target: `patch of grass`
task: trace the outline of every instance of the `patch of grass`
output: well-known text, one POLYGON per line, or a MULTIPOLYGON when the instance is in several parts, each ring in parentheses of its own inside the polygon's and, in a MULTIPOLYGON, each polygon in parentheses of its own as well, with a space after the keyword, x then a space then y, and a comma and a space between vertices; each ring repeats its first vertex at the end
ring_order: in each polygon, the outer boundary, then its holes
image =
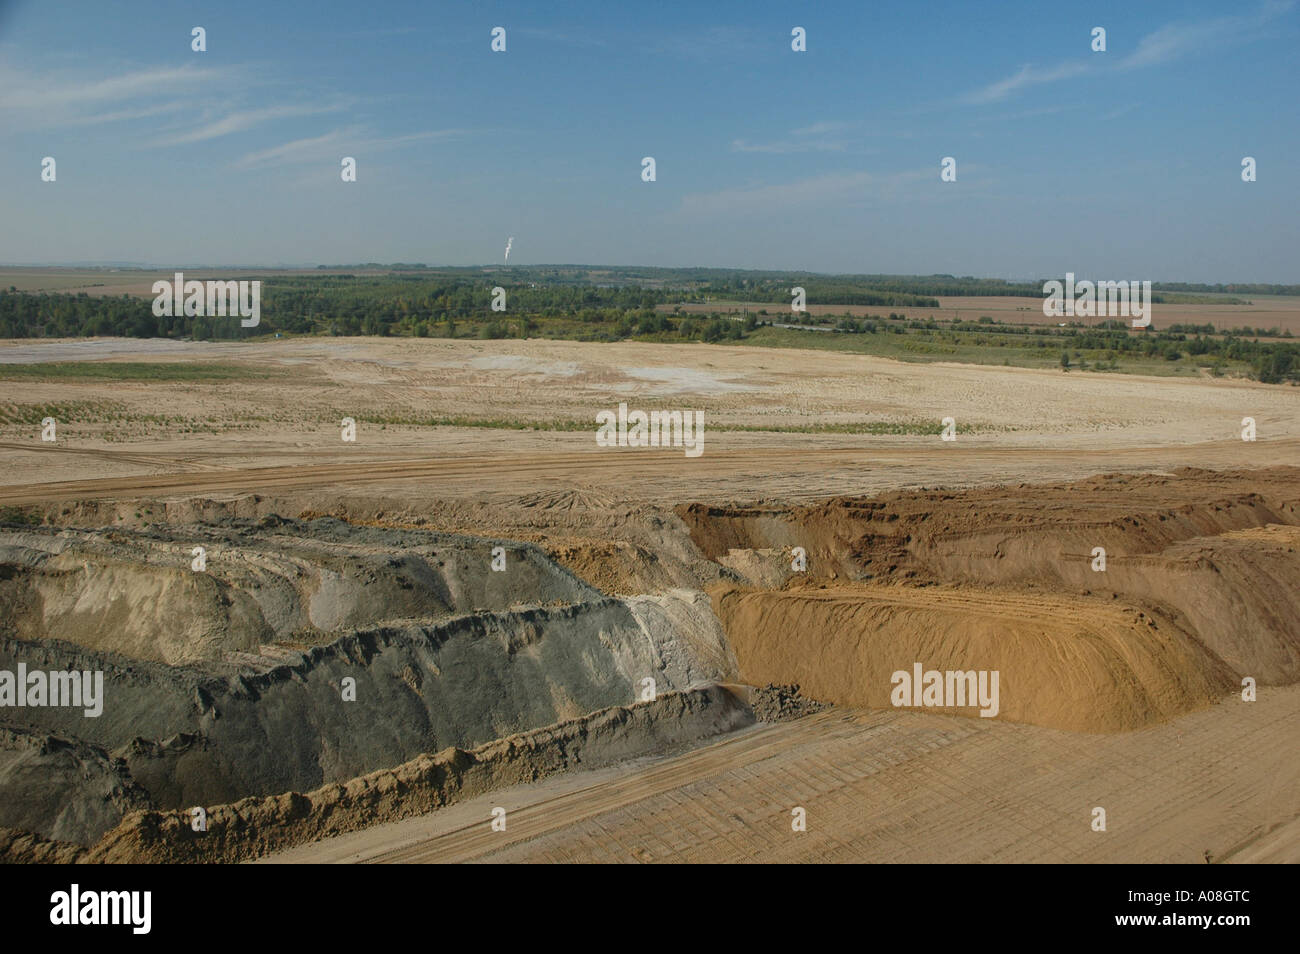
MULTIPOLYGON (((790 433, 862 434, 871 435, 939 435, 944 429, 940 420, 910 419, 901 421, 882 421, 848 422, 801 425, 710 425, 708 430, 725 432, 732 431, 790 433)), ((1010 427, 965 424, 958 429, 963 434, 985 433, 991 431, 1009 431, 1015 429, 1010 427)))
POLYGON ((1225 295, 1204 295, 1170 292, 1157 292, 1152 295, 1153 302, 1158 304, 1183 305, 1193 304, 1198 305, 1248 305, 1252 304, 1248 299, 1225 295))
POLYGON ((478 418, 462 416, 447 417, 411 415, 396 413, 361 412, 348 415, 341 413, 327 423, 335 425, 346 416, 351 416, 359 423, 416 427, 456 427, 519 430, 562 431, 580 431, 593 429, 595 424, 580 420, 556 419, 545 421, 533 421, 520 419, 478 418))
MULTIPOLYGON (((1172 376, 1195 367, 1187 356, 1173 361, 1162 351, 1149 355, 1138 352, 1129 352, 1117 355, 1106 349, 1079 349, 1071 337, 1035 328, 1033 334, 1000 332, 985 324, 979 333, 909 329, 904 333, 879 327, 875 333, 850 334, 769 327, 759 327, 742 340, 725 342, 732 345, 830 351, 877 356, 908 362, 927 362, 938 361, 1060 370, 1059 357, 1062 350, 1068 349, 1088 363, 1088 371, 1159 376, 1172 376)), ((1247 362, 1233 360, 1224 363, 1224 370, 1245 374, 1250 371, 1247 362)))
MULTIPOLYGON (((350 415, 360 423, 378 424, 382 426, 427 427, 456 427, 517 430, 579 432, 595 431, 595 420, 569 419, 535 420, 490 418, 420 416, 391 413, 360 412, 350 415)), ((800 425, 743 425, 711 421, 706 409, 706 429, 713 433, 726 432, 812 433, 887 435, 935 435, 942 432, 943 426, 939 420, 913 419, 898 421, 871 421, 828 423, 800 425)), ((974 433, 991 428, 963 427, 963 433, 974 433)), ((341 414, 325 423, 332 426, 347 415, 341 414)), ((647 405, 645 410, 656 410, 653 406, 647 405)))
POLYGON ((90 362, 57 362, 26 364, 0 364, 0 380, 110 380, 159 382, 164 381, 228 381, 272 378, 283 373, 277 370, 254 368, 241 365, 214 363, 193 363, 115 362, 94 361, 90 362))
POLYGON ((94 423, 116 423, 124 418, 126 406, 120 402, 108 401, 70 401, 29 404, 9 403, 0 403, 0 424, 27 425, 39 426, 46 417, 53 417, 59 425, 94 423))
POLYGON ((42 518, 34 511, 14 506, 2 506, 0 510, 0 524, 31 526, 42 524, 42 518))

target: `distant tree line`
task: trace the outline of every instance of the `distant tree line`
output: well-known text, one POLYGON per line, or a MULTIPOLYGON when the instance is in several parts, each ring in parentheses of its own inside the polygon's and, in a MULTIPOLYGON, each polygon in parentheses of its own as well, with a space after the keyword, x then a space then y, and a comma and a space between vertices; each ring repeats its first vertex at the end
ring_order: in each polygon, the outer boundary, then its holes
POLYGON ((706 298, 725 299, 739 299, 762 302, 780 302, 788 304, 792 301, 792 287, 804 287, 807 304, 831 305, 940 307, 939 302, 933 298, 911 293, 886 290, 817 277, 790 277, 780 281, 732 278, 725 280, 714 280, 698 288, 697 294, 706 298))
POLYGON ((534 333, 542 320, 567 320, 570 325, 593 330, 564 336, 610 341, 627 336, 668 334, 703 340, 721 340, 757 326, 755 321, 740 322, 718 316, 675 318, 656 311, 656 306, 678 296, 639 287, 553 286, 506 286, 506 312, 492 311, 492 285, 464 280, 428 280, 388 276, 371 278, 333 275, 269 279, 263 282, 260 325, 244 329, 236 318, 195 316, 155 317, 151 298, 11 292, 0 292, 0 338, 117 336, 210 339, 224 340, 255 337, 270 333, 381 336, 420 336, 497 338, 534 333))
MULTIPOLYGON (((529 283, 506 284, 507 312, 492 312, 492 278, 396 275, 360 276, 330 274, 264 279, 260 326, 244 329, 236 318, 194 316, 154 317, 151 298, 0 292, 0 338, 115 336, 230 340, 276 333, 342 335, 499 338, 544 335, 581 340, 610 341, 636 337, 713 342, 742 340, 765 322, 751 313, 742 319, 717 315, 669 315, 657 306, 681 301, 683 290, 632 285, 597 285, 529 283)), ((1036 348, 1061 345, 1118 355, 1161 356, 1171 361, 1202 357, 1243 363, 1263 382, 1300 381, 1300 345, 1288 340, 1290 332, 1230 329, 1217 333, 1212 325, 1176 325, 1135 335, 1121 320, 1068 328, 1003 324, 985 316, 976 322, 922 320, 891 312, 886 316, 850 317, 804 316, 802 323, 821 324, 845 334, 916 334, 922 337, 944 336, 979 346, 1028 337, 1036 348)), ((835 282, 819 286, 806 279, 809 304, 835 292, 835 282)), ((765 290, 763 279, 741 289, 747 298, 765 290)), ((861 293, 843 285, 845 296, 861 293)))

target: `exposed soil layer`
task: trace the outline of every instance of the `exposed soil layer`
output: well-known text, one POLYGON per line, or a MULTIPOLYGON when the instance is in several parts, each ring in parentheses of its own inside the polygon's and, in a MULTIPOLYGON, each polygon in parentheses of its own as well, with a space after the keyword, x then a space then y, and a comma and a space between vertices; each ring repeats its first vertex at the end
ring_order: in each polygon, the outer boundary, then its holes
POLYGON ((730 735, 688 752, 586 777, 563 776, 470 800, 435 814, 308 845, 265 859, 277 863, 869 863, 884 864, 1070 863, 1187 864, 1296 861, 1300 849, 1300 686, 1265 689, 1254 703, 1232 701, 1136 732, 1089 735, 1005 722, 896 710, 835 709, 730 735), (493 832, 485 821, 496 804, 510 807, 508 830, 493 832), (794 806, 806 809, 807 831, 791 831, 794 806), (1094 805, 1107 810, 1107 831, 1092 829, 1094 805))
POLYGON ((441 618, 484 609, 504 609, 517 602, 579 602, 599 596, 599 592, 558 567, 536 548, 521 543, 411 530, 404 532, 352 526, 334 518, 298 522, 267 515, 256 522, 238 518, 216 525, 152 526, 136 531, 38 528, 0 531, 0 629, 24 639, 58 638, 143 659, 175 664, 221 659, 231 652, 256 652, 260 644, 288 640, 310 642, 384 620, 441 618))
POLYGON ((650 753, 661 753, 754 723, 751 710, 728 689, 714 686, 690 691, 666 693, 651 702, 602 710, 577 719, 501 739, 468 751, 456 747, 421 756, 400 765, 302 794, 294 791, 274 797, 251 798, 207 808, 205 831, 195 831, 190 812, 135 811, 91 847, 47 839, 11 829, 0 829, 0 862, 223 863, 240 861, 329 836, 421 814, 497 788, 532 781, 575 767, 594 768, 650 753))
POLYGON ((1088 732, 1131 729, 1210 705, 1234 686, 1233 673, 1167 620, 1157 620, 1138 609, 1099 598, 1023 597, 1009 593, 869 585, 851 585, 777 592, 731 589, 718 593, 718 611, 740 661, 742 680, 760 683, 780 678, 794 680, 813 697, 849 706, 891 708, 894 672, 912 675, 915 662, 925 670, 998 672, 996 705, 980 708, 976 689, 960 684, 965 704, 925 703, 926 710, 976 716, 987 710, 993 718, 1088 732))
MULTIPOLYGON (((228 361, 252 375, 236 381, 11 380, 0 387, 10 423, 0 427, 0 667, 99 668, 106 675, 102 716, 55 708, 0 708, 0 824, 27 832, 10 841, 14 857, 228 860, 419 810, 557 769, 684 743, 733 723, 675 705, 696 687, 739 678, 802 690, 751 691, 764 715, 781 717, 804 698, 862 703, 729 735, 682 776, 677 765, 568 804, 549 837, 511 809, 512 857, 738 860, 1145 860, 1193 860, 1295 817, 1295 704, 1276 705, 1297 678, 1295 562, 1300 441, 1295 389, 1240 381, 910 364, 846 354, 714 345, 417 339, 287 339, 221 344, 115 340, 9 344, 17 360, 228 361), (997 718, 956 718, 889 706, 890 673, 919 661, 931 669, 1003 669, 997 718), (593 416, 626 400, 646 409, 701 409, 709 425, 705 453, 595 446, 593 416), (187 810, 209 808, 209 841, 190 841, 187 810), (1090 831, 1085 807, 1109 807, 1115 838, 1090 831), (1093 737, 1009 720, 1103 729, 1148 728, 1093 737), (791 839, 790 805, 809 807, 810 830, 791 839), (1258 703, 1237 702, 1242 674, 1261 681, 1258 703), (952 415, 959 439, 945 443, 930 428, 952 415), (356 443, 340 441, 341 417, 359 421, 356 443), (36 423, 57 417, 58 441, 43 441, 36 423), (1258 441, 1239 439, 1245 415, 1258 421, 1258 441), (505 548, 506 572, 490 570, 493 547, 505 548), (206 570, 191 570, 194 546, 206 548, 206 570), (795 575, 793 547, 805 548, 808 567, 795 575), (1107 549, 1106 571, 1091 569, 1095 548, 1107 549), (343 679, 355 679, 356 702, 342 700, 343 679), (494 740, 523 733, 523 749, 494 740)), ((474 807, 474 837, 401 857, 444 859, 507 850, 474 807)))
MULTIPOLYGON (((719 506, 692 504, 676 508, 697 547, 714 561, 734 550, 785 551, 797 546, 806 548, 809 577, 950 582, 957 580, 1026 584, 1088 580, 1099 588, 1107 576, 1088 576, 1093 546, 1107 547, 1109 565, 1136 555, 1158 553, 1176 542, 1272 524, 1300 525, 1300 468, 1278 467, 1249 472, 1220 472, 1183 468, 1170 475, 1105 475, 1069 483, 1008 486, 967 490, 899 491, 871 497, 836 497, 815 506, 719 506)), ((789 560, 772 560, 790 577, 789 560)))
POLYGON ((0 670, 103 672, 102 714, 88 717, 80 707, 40 705, 0 708, 0 778, 25 797, 0 799, 0 824, 89 845, 133 806, 172 809, 313 788, 388 767, 449 746, 469 747, 662 692, 720 682, 736 667, 705 595, 688 589, 626 599, 604 596, 528 545, 415 531, 350 527, 337 521, 263 521, 257 524, 154 530, 150 534, 23 532, 6 533, 11 614, 0 642, 0 670), (172 626, 219 634, 207 643, 206 658, 173 664, 148 658, 172 648, 185 658, 172 626), (178 540, 211 543, 208 566, 217 579, 174 565, 187 557, 178 540), (426 617, 358 627, 358 621, 423 610, 426 617), (491 570, 494 547, 504 547, 505 571, 491 570), (69 639, 32 638, 42 624, 69 639), (105 580, 76 597, 76 579, 105 580), (314 620, 307 646, 296 623, 314 620))
MULTIPOLYGON (((1114 475, 1068 483, 841 497, 817 504, 633 506, 590 491, 551 492, 430 504, 375 495, 338 496, 325 515, 304 505, 309 495, 86 502, 32 507, 49 525, 0 527, 0 669, 103 671, 106 705, 97 719, 69 707, 0 708, 0 825, 27 833, 9 840, 14 856, 230 861, 404 812, 400 781, 377 816, 364 798, 345 812, 327 797, 303 816, 304 797, 453 748, 466 751, 633 703, 652 685, 662 701, 714 683, 742 680, 761 719, 782 720, 830 705, 891 709, 892 673, 913 669, 999 672, 997 718, 971 705, 925 706, 930 711, 1094 732, 1118 732, 1162 722, 1233 699, 1245 675, 1266 686, 1300 681, 1300 469, 1277 467, 1261 471, 1114 475), (260 813, 251 828, 230 822, 206 849, 175 847, 192 806, 260 813), (193 570, 194 546, 205 547, 206 568, 193 570), (500 546, 507 570, 491 569, 500 546)), ((699 736, 671 724, 693 716, 653 708, 601 729, 632 753, 699 736)), ((506 784, 540 765, 570 766, 564 734, 536 736, 538 752, 486 777, 506 784)))
MULTIPOLYGON (((796 681, 814 697, 845 705, 890 706, 895 671, 1000 671, 1001 706, 997 718, 1086 731, 1129 730, 1209 705, 1249 677, 1262 686, 1300 681, 1300 470, 1275 467, 1248 477, 1187 469, 1172 475, 1106 476, 1070 484, 948 492, 900 492, 873 499, 838 498, 813 507, 691 505, 678 510, 700 550, 754 585, 715 584, 711 592, 746 682, 796 681), (798 547, 806 554, 806 570, 797 570, 798 547)), ((939 705, 938 710, 977 714, 976 707, 939 705)))
POLYGON ((751 688, 749 695, 749 702, 757 720, 761 722, 780 722, 798 718, 818 712, 827 707, 825 704, 802 696, 798 685, 770 685, 751 688))

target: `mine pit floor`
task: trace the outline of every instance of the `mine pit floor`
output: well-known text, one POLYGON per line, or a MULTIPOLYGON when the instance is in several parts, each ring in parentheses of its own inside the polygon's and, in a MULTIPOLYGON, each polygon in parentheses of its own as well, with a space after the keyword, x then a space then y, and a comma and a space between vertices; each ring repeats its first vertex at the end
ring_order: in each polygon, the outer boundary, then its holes
POLYGON ((1264 689, 1254 704, 1230 698, 1210 709, 1137 732, 1096 735, 952 716, 836 708, 787 723, 754 726, 682 755, 647 759, 596 772, 574 773, 489 794, 438 812, 308 845, 268 857, 263 862, 349 863, 552 862, 1126 862, 1207 863, 1241 860, 1266 849, 1260 860, 1284 860, 1300 852, 1300 825, 1275 822, 1300 815, 1300 686, 1264 689), (498 805, 507 809, 506 831, 491 830, 491 810, 498 805), (791 808, 807 810, 807 832, 791 831, 791 808), (1107 832, 1091 830, 1093 807, 1107 808, 1107 832))

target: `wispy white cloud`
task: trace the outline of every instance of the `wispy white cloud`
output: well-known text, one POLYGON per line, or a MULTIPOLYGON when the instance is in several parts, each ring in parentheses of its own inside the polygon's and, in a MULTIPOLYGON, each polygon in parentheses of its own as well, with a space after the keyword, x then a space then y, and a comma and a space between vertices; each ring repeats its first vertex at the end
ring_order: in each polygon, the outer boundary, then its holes
POLYGON ((1143 37, 1134 51, 1120 61, 1119 69, 1132 69, 1156 65, 1216 46, 1259 38, 1265 35, 1264 28, 1273 20, 1294 8, 1294 0, 1269 0, 1254 15, 1221 17, 1199 22, 1169 24, 1143 37))
POLYGON ((1030 108, 1007 113, 990 115, 986 114, 982 115, 976 121, 982 128, 990 123, 1001 121, 1014 121, 1043 116, 1053 115, 1085 108, 1083 104, 1059 104, 1030 108))
MULTIPOLYGON (((194 145, 294 119, 335 113, 355 106, 356 99, 345 96, 318 95, 316 103, 265 104, 271 87, 256 69, 207 68, 195 66, 137 69, 97 75, 69 76, 67 70, 18 69, 0 62, 0 123, 11 129, 81 127, 165 118, 133 129, 129 140, 142 147, 194 145)), ((234 163, 243 168, 334 160, 341 156, 389 149, 424 140, 455 138, 465 130, 434 130, 385 137, 358 123, 248 153, 234 163)))
POLYGON ((11 125, 36 124, 43 128, 134 120, 176 110, 179 106, 174 97, 228 81, 232 75, 224 69, 191 66, 137 70, 106 76, 69 79, 63 74, 20 71, 0 64, 0 110, 11 125), (165 103, 156 102, 163 98, 170 99, 165 103))
POLYGON ((396 148, 413 142, 457 139, 466 134, 468 130, 454 129, 425 131, 393 137, 377 138, 367 135, 363 130, 353 127, 333 130, 320 136, 293 140, 271 148, 247 154, 234 162, 237 168, 248 168, 332 161, 336 162, 346 153, 360 158, 360 154, 396 148))
POLYGON ((11 77, 0 92, 0 107, 9 108, 42 109, 72 105, 93 105, 105 102, 120 102, 166 90, 173 95, 176 87, 208 82, 222 75, 219 69, 186 66, 137 71, 96 79, 62 83, 52 82, 50 77, 31 77, 25 83, 21 77, 11 77))
POLYGON ((741 139, 734 139, 731 144, 731 150, 738 152, 784 154, 817 151, 840 151, 844 149, 844 143, 835 141, 808 138, 810 139, 789 139, 767 143, 751 143, 741 139))
POLYGON ((842 121, 819 121, 806 126, 791 130, 785 138, 765 143, 755 143, 739 138, 732 141, 731 149, 736 152, 782 154, 813 152, 842 151, 847 147, 844 138, 832 136, 849 130, 856 124, 842 121))
POLYGON ((884 139, 897 140, 915 138, 913 131, 894 125, 880 125, 874 128, 861 121, 823 120, 790 130, 783 136, 760 143, 741 138, 733 139, 730 144, 731 151, 742 153, 773 154, 824 153, 846 153, 854 155, 864 155, 878 152, 879 148, 871 143, 884 139))
POLYGON ((356 131, 349 129, 337 129, 316 137, 308 137, 290 141, 271 148, 246 154, 233 164, 240 168, 293 163, 321 161, 328 158, 336 158, 343 147, 351 148, 356 141, 356 131))
POLYGON ((1159 65, 1219 46, 1264 37, 1268 23, 1294 8, 1296 0, 1267 0, 1256 13, 1248 15, 1219 17, 1200 21, 1168 24, 1142 37, 1132 52, 1116 59, 1110 59, 1108 54, 1094 54, 1086 60, 1074 60, 1048 67, 1027 64, 1009 76, 966 94, 964 101, 975 104, 996 102, 1024 89, 1088 74, 1146 68, 1159 65))
POLYGON ((809 125, 792 130, 794 135, 822 135, 849 129, 853 124, 841 121, 820 121, 809 125))
POLYGON ((321 114, 341 110, 345 104, 339 103, 330 105, 279 106, 231 112, 219 119, 193 130, 160 140, 159 145, 180 145, 204 141, 244 131, 266 122, 288 118, 321 114))
POLYGON ((64 118, 61 124, 69 126, 81 126, 125 122, 180 112, 192 108, 192 103, 177 100, 146 107, 124 109, 111 112, 98 112, 64 118))
POLYGON ((966 101, 974 103, 987 103, 999 101, 1024 88, 1074 77, 1090 71, 1093 67, 1083 62, 1072 62, 1045 69, 1027 64, 1014 74, 967 95, 966 101))

